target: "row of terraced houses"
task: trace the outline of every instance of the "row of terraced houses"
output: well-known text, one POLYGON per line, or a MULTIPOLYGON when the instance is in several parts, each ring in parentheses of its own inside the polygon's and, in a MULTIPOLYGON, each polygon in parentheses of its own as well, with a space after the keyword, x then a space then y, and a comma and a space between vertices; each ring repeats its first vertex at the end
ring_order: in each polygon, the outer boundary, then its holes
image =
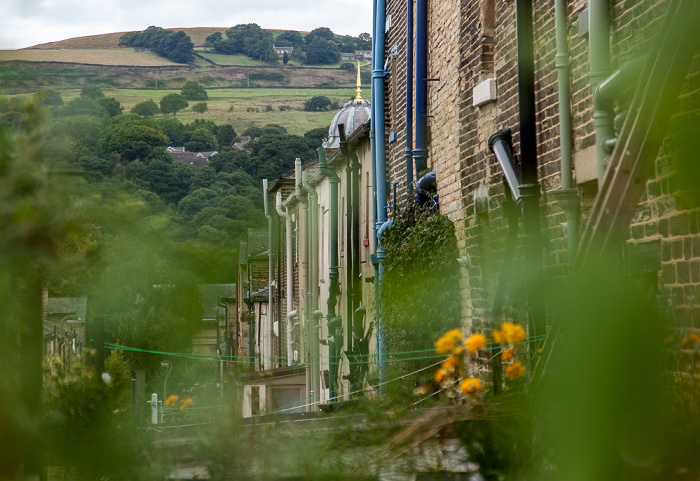
POLYGON ((511 295, 526 298, 530 332, 549 333, 548 293, 571 273, 601 259, 615 259, 615 268, 645 285, 670 326, 685 336, 700 329, 700 254, 699 164, 692 154, 692 140, 697 138, 700 103, 700 72, 696 55, 699 8, 695 0, 447 0, 376 0, 371 97, 367 86, 336 115, 316 161, 298 162, 294 172, 282 173, 264 186, 268 230, 251 232, 241 248, 237 320, 231 327, 235 354, 248 357, 251 371, 243 376, 246 415, 276 411, 305 411, 351 398, 358 389, 366 394, 375 392, 367 374, 382 373, 381 317, 376 314, 374 292, 382 269, 381 232, 390 226, 391 186, 396 182, 400 192, 423 191, 417 201, 433 206, 454 223, 459 249, 462 327, 475 331, 489 325, 508 250, 509 223, 503 207, 516 204, 521 227, 516 250, 523 273, 511 283, 511 295))

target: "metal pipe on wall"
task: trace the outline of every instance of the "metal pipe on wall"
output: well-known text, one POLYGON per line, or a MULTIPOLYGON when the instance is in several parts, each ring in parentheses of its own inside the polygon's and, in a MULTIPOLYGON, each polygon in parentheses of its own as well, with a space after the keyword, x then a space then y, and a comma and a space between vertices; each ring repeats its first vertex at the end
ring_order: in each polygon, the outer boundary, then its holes
POLYGON ((415 166, 416 177, 422 176, 427 169, 427 158, 428 154, 427 145, 427 59, 428 53, 427 4, 427 0, 416 0, 416 19, 415 84, 415 146, 413 150, 413 158, 415 166))
POLYGON ((571 58, 568 47, 568 37, 566 0, 555 0, 555 21, 557 50, 555 60, 558 77, 558 93, 559 115, 561 180, 561 189, 551 193, 565 212, 568 259, 569 264, 573 264, 578 248, 578 241, 579 203, 578 190, 573 185, 572 152, 572 128, 570 98, 570 74, 571 58))
MULTIPOLYGON (((273 248, 274 244, 273 229, 273 223, 272 216, 268 208, 268 179, 263 179, 264 203, 264 208, 265 216, 268 221, 268 306, 267 313, 268 317, 269 331, 268 349, 269 361, 266 363, 260 359, 266 369, 274 367, 273 343, 274 329, 273 302, 273 248)), ((261 358, 263 357, 261 351, 261 358)))
POLYGON ((293 279, 293 227, 292 216, 288 211, 283 209, 282 202, 282 193, 278 191, 276 195, 276 209, 279 216, 285 218, 286 270, 286 290, 287 322, 286 328, 287 336, 287 365, 291 366, 293 362, 292 327, 292 319, 290 315, 293 311, 293 288, 294 284, 293 279))
POLYGON ((406 187, 409 194, 413 188, 413 127, 413 28, 413 0, 407 0, 407 10, 406 55, 406 123, 405 127, 406 137, 406 146, 405 150, 406 164, 406 187))
MULTIPOLYGON (((610 5, 609 0, 590 0, 589 11, 589 43, 591 91, 594 92, 600 83, 610 75, 610 5)), ((611 102, 599 102, 594 108, 593 114, 596 137, 596 149, 598 180, 598 187, 602 186, 608 155, 605 146, 606 140, 614 137, 614 126, 611 102)))

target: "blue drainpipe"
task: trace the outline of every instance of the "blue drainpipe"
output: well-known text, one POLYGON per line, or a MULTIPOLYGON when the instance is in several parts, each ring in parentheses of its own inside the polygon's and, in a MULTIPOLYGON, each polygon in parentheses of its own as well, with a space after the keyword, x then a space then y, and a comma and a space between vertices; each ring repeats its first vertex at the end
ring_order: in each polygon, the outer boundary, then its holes
MULTIPOLYGON (((374 21, 375 31, 373 47, 372 96, 372 113, 371 120, 374 125, 372 130, 374 134, 373 144, 375 155, 373 182, 376 206, 375 217, 375 251, 376 255, 375 274, 375 301, 377 300, 381 287, 383 253, 379 247, 379 233, 381 228, 387 220, 386 203, 386 167, 385 144, 384 67, 385 56, 384 52, 386 16, 386 0, 375 0, 374 21)), ((386 380, 386 368, 383 353, 384 349, 383 322, 380 308, 377 304, 376 315, 377 349, 377 361, 380 384, 386 380)))
POLYGON ((416 63, 415 80, 416 84, 415 101, 415 146, 413 152, 413 157, 415 168, 416 177, 422 176, 427 168, 427 52, 427 0, 416 0, 416 63))
POLYGON ((413 189, 413 124, 413 47, 413 0, 407 0, 407 22, 406 45, 406 146, 405 150, 406 166, 406 175, 407 191, 410 193, 413 189))

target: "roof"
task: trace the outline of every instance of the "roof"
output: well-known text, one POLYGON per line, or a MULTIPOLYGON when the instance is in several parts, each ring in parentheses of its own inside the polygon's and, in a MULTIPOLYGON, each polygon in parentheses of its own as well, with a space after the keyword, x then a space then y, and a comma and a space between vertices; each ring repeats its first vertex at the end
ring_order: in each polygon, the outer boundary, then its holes
POLYGON ((356 129, 371 119, 371 108, 370 103, 363 99, 358 100, 354 99, 344 105, 342 109, 335 116, 329 128, 329 139, 322 145, 326 149, 335 149, 340 147, 340 137, 338 125, 343 124, 345 127, 345 132, 346 136, 350 136, 356 129))
POLYGON ((170 153, 174 159, 182 162, 188 165, 192 165, 196 167, 203 167, 208 165, 208 158, 218 153, 216 151, 212 152, 194 152, 174 151, 170 153))
POLYGON ((255 302, 269 302, 269 286, 267 286, 254 292, 250 294, 249 300, 255 302))
POLYGON ((267 230, 248 228, 247 249, 247 256, 252 257, 268 252, 268 234, 267 230))
POLYGON ((247 262, 247 244, 244 240, 240 242, 239 253, 239 264, 244 266, 247 262))
POLYGON ((72 314, 76 317, 84 320, 86 319, 87 305, 87 297, 48 297, 47 314, 54 317, 61 316, 65 317, 72 314))
POLYGON ((234 284, 207 284, 203 285, 199 285, 199 289, 203 308, 202 316, 202 320, 216 320, 222 308, 219 305, 219 301, 223 299, 235 299, 236 285, 234 284))

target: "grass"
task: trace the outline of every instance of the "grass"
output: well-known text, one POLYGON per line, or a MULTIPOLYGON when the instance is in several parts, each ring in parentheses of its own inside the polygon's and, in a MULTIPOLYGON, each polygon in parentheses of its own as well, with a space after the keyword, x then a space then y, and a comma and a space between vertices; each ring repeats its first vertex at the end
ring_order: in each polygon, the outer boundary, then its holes
POLYGON ((138 52, 131 48, 121 48, 117 49, 77 49, 61 50, 39 49, 9 50, 0 50, 0 62, 15 61, 42 62, 54 62, 99 65, 125 65, 141 67, 173 66, 177 64, 159 56, 155 52, 143 51, 138 52))
MULTIPOLYGON (((38 45, 31 48, 46 49, 104 49, 117 48, 120 37, 129 32, 117 32, 107 34, 79 37, 53 42, 38 45)), ((180 31, 184 31, 191 39, 196 48, 204 44, 206 37, 216 32, 224 33, 229 27, 205 27, 183 28, 174 28, 162 27, 169 30, 180 31)))
MULTIPOLYGON (((211 120, 218 124, 231 124, 237 132, 242 132, 252 125, 259 126, 273 123, 285 126, 290 134, 300 135, 312 129, 329 125, 337 111, 321 112, 303 112, 303 103, 314 96, 323 95, 342 105, 350 99, 354 92, 350 89, 297 89, 261 88, 250 89, 216 88, 207 90, 209 96, 207 113, 201 114, 194 113, 191 108, 196 102, 190 102, 190 107, 177 113, 177 117, 183 122, 189 123, 196 119, 211 120), (292 110, 280 111, 279 106, 290 106, 292 110), (265 110, 268 105, 272 107, 271 111, 265 110)), ((159 103, 160 99, 170 93, 179 93, 179 90, 148 90, 103 88, 105 96, 114 97, 125 107, 125 112, 129 112, 137 103, 149 99, 159 103)), ((65 101, 78 95, 78 89, 69 91, 60 91, 65 101)))

